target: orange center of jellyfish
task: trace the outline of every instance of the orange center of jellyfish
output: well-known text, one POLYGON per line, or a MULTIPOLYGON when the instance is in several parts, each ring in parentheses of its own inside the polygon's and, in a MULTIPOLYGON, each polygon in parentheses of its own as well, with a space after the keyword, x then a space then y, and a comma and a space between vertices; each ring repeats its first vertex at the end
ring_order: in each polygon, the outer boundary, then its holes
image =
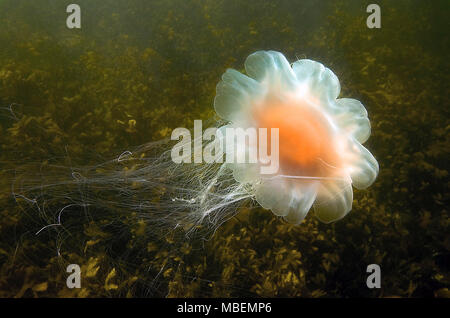
POLYGON ((270 132, 271 128, 279 128, 279 173, 294 176, 325 177, 331 176, 342 163, 337 151, 330 125, 324 115, 305 100, 292 99, 285 101, 267 99, 262 105, 257 105, 254 109, 254 118, 256 119, 258 127, 268 129, 268 143, 270 146, 270 132))

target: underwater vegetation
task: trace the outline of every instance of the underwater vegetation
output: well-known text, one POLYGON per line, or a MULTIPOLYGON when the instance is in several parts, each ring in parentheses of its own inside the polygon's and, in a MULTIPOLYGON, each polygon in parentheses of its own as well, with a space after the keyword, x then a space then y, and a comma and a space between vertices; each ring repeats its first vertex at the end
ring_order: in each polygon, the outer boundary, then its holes
MULTIPOLYGON (((449 106, 448 15, 450 10, 446 1, 378 1, 382 11, 382 29, 366 28, 366 5, 347 1, 258 1, 218 0, 194 1, 102 1, 94 6, 87 1, 76 2, 85 10, 81 30, 70 30, 65 27, 65 1, 12 1, 0 2, 0 297, 100 297, 111 296, 228 297, 251 296, 274 297, 449 297, 450 244, 448 211, 449 106), (217 84, 227 67, 243 72, 243 60, 257 50, 280 50, 290 62, 305 58, 318 61, 333 70, 341 82, 341 96, 359 99, 368 110, 371 126, 371 138, 364 144, 376 157, 380 167, 378 178, 367 190, 354 190, 352 211, 338 223, 324 224, 310 215, 299 225, 289 224, 269 211, 251 204, 241 206, 238 213, 206 236, 200 227, 187 241, 182 227, 163 236, 155 232, 154 224, 163 224, 163 220, 149 220, 127 207, 127 201, 121 206, 72 206, 62 214, 63 226, 42 228, 57 221, 54 209, 69 204, 73 198, 62 198, 63 192, 42 192, 43 205, 38 206, 19 194, 37 177, 44 183, 56 183, 61 172, 71 175, 71 167, 88 167, 93 175, 104 173, 101 163, 116 159, 125 151, 168 137, 175 127, 191 127, 195 119, 217 118, 213 107, 217 84), (66 288, 67 264, 80 264, 83 274, 82 289, 66 288), (373 263, 381 265, 382 289, 367 289, 366 266, 373 263)), ((117 194, 96 190, 116 198, 132 198, 135 192, 117 194)), ((158 188, 149 197, 156 205, 164 190, 158 188)), ((132 161, 119 165, 122 171, 136 171, 132 161)))

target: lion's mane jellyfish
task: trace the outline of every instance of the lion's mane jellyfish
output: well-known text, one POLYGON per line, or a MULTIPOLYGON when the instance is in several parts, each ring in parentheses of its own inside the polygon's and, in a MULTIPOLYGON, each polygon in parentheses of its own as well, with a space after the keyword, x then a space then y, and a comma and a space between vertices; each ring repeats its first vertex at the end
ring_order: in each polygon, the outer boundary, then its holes
POLYGON ((363 105, 357 100, 348 98, 338 98, 340 91, 340 84, 336 75, 320 63, 306 59, 298 60, 291 65, 281 53, 273 51, 259 51, 250 55, 244 63, 247 76, 233 69, 227 70, 218 86, 214 107, 220 117, 229 122, 229 126, 240 127, 279 128, 279 168, 277 173, 270 175, 262 175, 256 164, 228 164, 237 182, 250 184, 256 201, 263 207, 293 223, 301 223, 312 206, 319 220, 327 223, 341 219, 351 210, 353 197, 352 185, 358 189, 368 188, 374 181, 379 171, 378 162, 362 144, 369 138, 371 130, 367 112, 363 105))
MULTIPOLYGON (((298 60, 291 65, 281 53, 270 51, 260 51, 250 55, 245 62, 246 75, 232 69, 227 70, 218 84, 214 105, 217 114, 223 119, 215 126, 219 126, 208 145, 220 140, 218 132, 230 127, 278 129, 278 170, 273 173, 261 173, 261 162, 239 163, 224 161, 190 164, 173 162, 171 155, 174 146, 171 140, 155 141, 123 153, 117 158, 95 166, 79 167, 46 164, 38 168, 34 174, 30 169, 22 174, 18 171, 12 188, 15 199, 37 207, 40 216, 46 218, 46 224, 37 233, 53 228, 64 228, 68 213, 76 213, 78 208, 85 215, 93 215, 101 211, 115 211, 112 215, 126 214, 135 216, 150 225, 149 235, 165 235, 170 230, 181 228, 186 234, 198 232, 201 227, 212 233, 224 222, 236 214, 244 203, 254 201, 291 223, 300 224, 312 206, 321 222, 330 222, 340 219, 351 210, 353 197, 352 185, 360 190, 366 188, 374 182, 379 170, 378 163, 368 150, 361 145, 370 137, 370 125, 367 112, 363 105, 355 99, 339 98, 340 84, 335 74, 318 62, 306 59, 298 60)), ((191 143, 195 147, 195 138, 191 143)))

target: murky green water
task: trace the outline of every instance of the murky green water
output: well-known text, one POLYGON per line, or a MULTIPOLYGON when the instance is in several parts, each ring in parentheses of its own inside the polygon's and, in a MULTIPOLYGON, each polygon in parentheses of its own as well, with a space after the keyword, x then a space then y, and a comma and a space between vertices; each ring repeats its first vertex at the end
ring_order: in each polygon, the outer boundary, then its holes
MULTIPOLYGON (((450 6, 447 1, 378 1, 381 11, 381 29, 369 29, 366 24, 368 2, 342 1, 245 1, 241 0, 175 1, 75 1, 81 7, 81 29, 67 29, 66 1, 4 1, 0 2, 0 200, 0 296, 71 296, 88 297, 111 296, 279 296, 290 297, 353 296, 376 297, 394 296, 413 297, 448 296, 450 252, 448 208, 449 106, 448 18, 450 6), (164 138, 176 127, 192 127, 193 120, 214 117, 213 103, 216 85, 227 67, 243 71, 244 60, 250 54, 261 49, 281 51, 290 61, 305 57, 322 63, 334 71, 341 81, 341 97, 359 98, 368 110, 373 133, 366 144, 380 164, 380 172, 376 182, 368 190, 354 192, 353 211, 342 220, 331 225, 319 223, 311 212, 303 224, 293 227, 264 209, 244 209, 220 228, 210 240, 183 240, 167 237, 164 242, 151 240, 152 227, 134 214, 93 207, 73 209, 65 216, 63 229, 50 228, 35 235, 38 230, 55 220, 53 193, 41 189, 43 203, 38 207, 24 198, 12 198, 11 183, 20 191, 23 171, 38 175, 51 164, 69 167, 95 165, 116 157, 127 149, 164 138), (66 288, 67 264, 80 264, 84 275, 82 289, 66 288), (366 266, 373 263, 381 265, 382 289, 367 289, 366 266)), ((153 193, 149 200, 158 200, 153 193)))

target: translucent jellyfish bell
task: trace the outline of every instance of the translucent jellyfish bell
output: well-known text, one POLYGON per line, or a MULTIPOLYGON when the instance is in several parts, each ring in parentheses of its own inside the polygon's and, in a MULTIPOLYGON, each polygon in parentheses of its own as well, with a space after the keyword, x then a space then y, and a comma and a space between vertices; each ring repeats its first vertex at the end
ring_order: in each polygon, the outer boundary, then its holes
POLYGON ((279 171, 272 175, 264 175, 251 163, 229 163, 237 182, 249 183, 253 186, 255 199, 263 207, 293 223, 300 223, 313 205, 317 218, 326 223, 335 221, 343 217, 351 210, 353 197, 352 185, 360 190, 368 187, 374 182, 379 170, 378 162, 362 144, 370 137, 370 124, 366 109, 358 100, 346 98, 337 99, 340 92, 340 84, 336 75, 320 63, 306 59, 296 61, 291 65, 281 53, 273 51, 259 51, 250 55, 244 63, 247 76, 233 69, 228 69, 217 86, 217 93, 214 105, 218 115, 229 122, 228 127, 279 128, 279 171))

